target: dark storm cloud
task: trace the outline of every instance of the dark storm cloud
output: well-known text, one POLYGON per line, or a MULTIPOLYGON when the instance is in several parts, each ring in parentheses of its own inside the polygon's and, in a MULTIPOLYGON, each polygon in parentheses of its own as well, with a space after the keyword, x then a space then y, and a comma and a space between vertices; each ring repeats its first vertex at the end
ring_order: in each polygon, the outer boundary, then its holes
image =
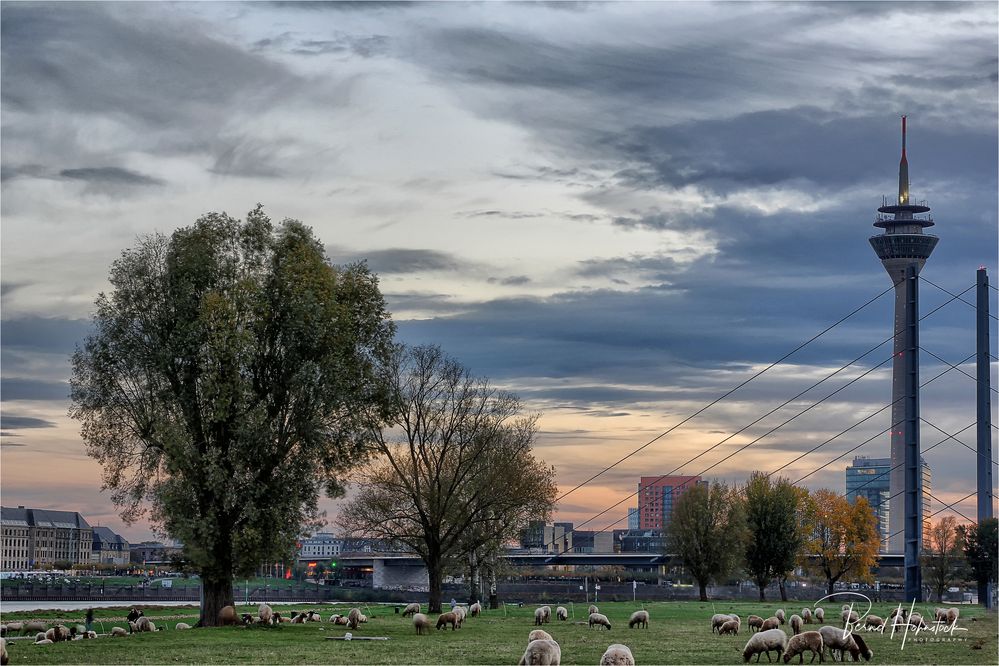
POLYGON ((82 342, 86 335, 91 332, 91 323, 87 320, 57 318, 30 317, 5 320, 0 323, 2 330, 2 348, 69 354, 73 352, 77 344, 82 342))
POLYGON ((491 277, 487 279, 487 282, 491 284, 500 284, 506 286, 519 286, 530 283, 531 279, 525 275, 518 275, 516 276, 511 276, 503 278, 491 277))
POLYGON ((11 377, 2 377, 0 381, 0 400, 4 401, 25 400, 39 400, 43 401, 68 399, 69 394, 69 386, 66 382, 47 381, 34 379, 11 377))
POLYGON ((2 282, 0 285, 0 296, 6 296, 18 290, 31 285, 31 282, 2 282))
POLYGON ((4 413, 0 415, 0 428, 7 430, 15 430, 56 427, 54 422, 39 418, 15 415, 4 413))
POLYGON ((162 185, 164 181, 132 170, 117 167, 105 166, 103 167, 88 167, 68 169, 64 169, 59 172, 59 176, 67 179, 84 181, 88 183, 100 185, 114 185, 139 186, 162 185))
POLYGON ((337 264, 365 261, 371 270, 377 273, 398 274, 438 271, 456 271, 467 268, 470 264, 457 256, 446 252, 425 249, 390 248, 363 252, 351 252, 333 247, 327 247, 327 254, 337 264))

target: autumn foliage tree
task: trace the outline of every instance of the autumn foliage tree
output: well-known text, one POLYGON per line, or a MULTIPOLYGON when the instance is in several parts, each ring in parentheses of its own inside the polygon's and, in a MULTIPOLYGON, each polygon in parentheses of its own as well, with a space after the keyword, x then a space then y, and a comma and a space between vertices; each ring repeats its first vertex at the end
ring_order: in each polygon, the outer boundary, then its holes
POLYGON ((338 269, 326 262, 322 245, 309 228, 293 220, 274 227, 259 206, 243 222, 215 212, 171 234, 144 237, 110 266, 111 292, 97 296, 93 331, 73 356, 71 416, 80 420, 88 454, 102 464, 104 485, 128 522, 147 512, 154 526, 184 544, 186 558, 201 575, 204 592, 200 624, 215 625, 220 608, 233 603, 233 575, 250 575, 261 562, 278 560, 293 549, 296 537, 318 518, 317 499, 322 490, 333 497, 343 492, 342 473, 365 453, 365 436, 387 395, 381 372, 392 348, 393 329, 374 277, 362 264, 338 269))
POLYGON ((828 489, 820 489, 807 495, 805 512, 808 537, 805 544, 804 553, 815 556, 804 561, 805 566, 826 578, 828 594, 834 594, 834 584, 847 574, 863 581, 872 581, 871 568, 876 564, 880 541, 877 525, 877 519, 865 498, 859 497, 854 504, 842 496, 828 489))
POLYGON ((745 549, 746 527, 744 503, 738 491, 719 482, 709 485, 699 483, 685 490, 675 501, 667 532, 667 541, 669 549, 681 558, 685 567, 698 583, 700 600, 707 601, 707 585, 712 581, 718 581, 733 571, 742 560, 745 549))
POLYGON ((945 516, 928 528, 922 555, 923 580, 935 591, 938 601, 942 603, 944 591, 961 575, 964 563, 961 541, 956 518, 952 516, 945 516))

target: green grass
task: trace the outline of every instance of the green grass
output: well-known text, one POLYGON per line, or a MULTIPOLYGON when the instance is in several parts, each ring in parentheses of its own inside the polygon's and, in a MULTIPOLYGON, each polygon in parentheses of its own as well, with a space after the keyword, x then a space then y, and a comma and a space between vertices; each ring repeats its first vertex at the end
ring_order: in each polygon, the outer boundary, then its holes
MULTIPOLYGON (((177 621, 194 622, 196 608, 150 608, 146 612, 160 628, 167 624, 168 630, 116 639, 105 638, 44 646, 18 641, 8 645, 12 664, 293 663, 365 664, 511 664, 519 661, 533 626, 533 606, 486 611, 483 617, 469 618, 459 631, 432 631, 430 635, 416 636, 410 621, 394 613, 392 606, 361 606, 371 620, 354 632, 355 636, 389 636, 389 641, 327 641, 326 636, 343 635, 345 628, 319 623, 270 627, 199 629, 179 633, 172 628, 177 621)), ((628 630, 627 616, 642 605, 622 602, 598 604, 614 625, 612 630, 590 630, 584 625, 553 621, 544 627, 560 643, 564 664, 597 664, 608 644, 620 642, 630 646, 638 664, 741 664, 741 651, 749 635, 746 626, 739 636, 717 637, 710 632, 710 616, 716 612, 737 612, 744 620, 749 614, 768 615, 779 606, 799 614, 802 604, 735 602, 668 602, 644 604, 652 616, 649 630, 628 630)), ((971 606, 962 606, 958 626, 969 629, 952 642, 923 642, 925 635, 909 636, 903 649, 900 636, 864 635, 875 654, 872 664, 996 664, 997 652, 996 615, 971 606)), ((4 621, 28 619, 79 621, 83 613, 51 612, 4 614, 4 621)), ((127 609, 99 609, 94 613, 106 632, 111 624, 124 625, 123 616, 127 609)), ((346 606, 278 606, 278 610, 321 608, 325 620, 332 611, 345 612, 346 606)), ((566 606, 574 611, 576 623, 586 619, 586 606, 566 606)), ((877 604, 872 612, 886 618, 893 605, 877 604)), ((838 618, 840 604, 826 604, 827 617, 838 618)), ((932 604, 923 604, 923 610, 932 614, 932 604)))

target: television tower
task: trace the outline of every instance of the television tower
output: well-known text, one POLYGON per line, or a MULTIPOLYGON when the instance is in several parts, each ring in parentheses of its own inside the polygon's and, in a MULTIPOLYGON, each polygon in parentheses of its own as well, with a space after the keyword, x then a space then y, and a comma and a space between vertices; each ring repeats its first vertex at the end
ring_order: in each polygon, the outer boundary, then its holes
POLYGON ((870 242, 895 286, 894 337, 892 387, 890 502, 889 509, 889 552, 906 554, 907 599, 909 599, 909 566, 913 566, 917 575, 922 527, 922 462, 919 454, 918 373, 918 274, 938 242, 938 237, 923 233, 924 229, 934 225, 925 201, 914 203, 910 201, 908 169, 906 154, 906 117, 902 115, 902 151, 900 163, 897 201, 890 202, 885 198, 873 226, 883 229, 883 233, 870 237, 870 242))

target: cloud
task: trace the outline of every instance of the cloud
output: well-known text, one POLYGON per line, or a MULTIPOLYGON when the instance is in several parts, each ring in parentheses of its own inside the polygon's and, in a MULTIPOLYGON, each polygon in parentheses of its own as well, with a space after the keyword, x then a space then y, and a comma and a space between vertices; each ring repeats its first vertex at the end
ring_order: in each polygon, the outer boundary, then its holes
POLYGON ((67 399, 70 392, 68 383, 26 378, 3 377, 0 381, 0 400, 4 401, 27 400, 46 401, 67 399))
POLYGON ((86 335, 91 332, 91 324, 88 320, 30 316, 21 318, 4 320, 1 325, 3 333, 2 346, 8 349, 19 349, 70 354, 75 350, 77 344, 82 342, 86 335))
POLYGON ((60 176, 67 179, 84 181, 90 184, 107 185, 146 186, 163 184, 162 180, 134 171, 118 167, 104 166, 106 167, 89 167, 69 169, 64 169, 59 172, 60 176))
POLYGON ((499 284, 505 286, 519 286, 527 284, 531 282, 531 279, 525 275, 517 275, 503 278, 491 277, 486 281, 491 284, 499 284))
POLYGON ((404 274, 426 272, 452 272, 468 268, 470 264, 453 254, 437 250, 423 249, 393 248, 365 251, 349 251, 328 245, 327 253, 335 263, 350 263, 365 261, 371 270, 380 274, 404 274))
POLYGON ((0 429, 9 430, 34 429, 37 428, 52 428, 56 425, 54 422, 39 418, 15 415, 4 413, 0 415, 0 429))

